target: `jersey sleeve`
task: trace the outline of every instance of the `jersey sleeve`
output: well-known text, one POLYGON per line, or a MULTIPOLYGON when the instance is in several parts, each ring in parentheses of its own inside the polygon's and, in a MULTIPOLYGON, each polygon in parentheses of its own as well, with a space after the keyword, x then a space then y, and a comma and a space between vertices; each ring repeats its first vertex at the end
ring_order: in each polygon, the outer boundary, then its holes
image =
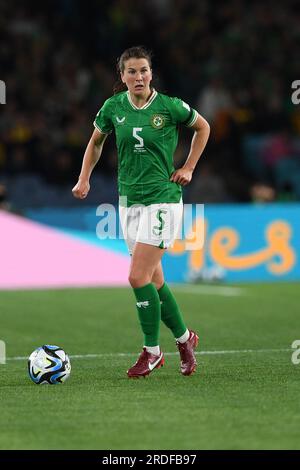
POLYGON ((171 97, 170 99, 171 105, 170 109, 172 117, 175 122, 183 124, 188 127, 191 127, 195 122, 198 116, 198 114, 196 110, 190 107, 187 103, 180 99, 176 97, 171 97))
POLYGON ((102 107, 97 114, 93 124, 94 124, 94 127, 104 134, 108 134, 112 132, 113 128, 113 126, 111 114, 111 104, 109 99, 104 102, 104 103, 102 107))

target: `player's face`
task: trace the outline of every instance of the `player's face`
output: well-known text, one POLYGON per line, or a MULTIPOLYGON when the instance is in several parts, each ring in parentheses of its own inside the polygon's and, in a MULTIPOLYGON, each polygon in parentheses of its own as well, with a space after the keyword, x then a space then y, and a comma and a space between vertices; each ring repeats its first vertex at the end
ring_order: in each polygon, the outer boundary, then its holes
POLYGON ((122 82, 125 83, 130 93, 130 94, 141 97, 146 96, 150 93, 150 83, 152 79, 152 71, 146 58, 131 58, 124 63, 124 71, 121 75, 122 82))

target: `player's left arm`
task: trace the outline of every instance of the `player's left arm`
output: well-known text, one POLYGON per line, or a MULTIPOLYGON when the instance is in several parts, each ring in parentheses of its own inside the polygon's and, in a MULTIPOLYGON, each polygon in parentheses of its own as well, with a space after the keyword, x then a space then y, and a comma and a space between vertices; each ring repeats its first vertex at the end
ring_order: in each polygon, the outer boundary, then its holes
POLYGON ((203 117, 198 114, 197 119, 191 127, 195 130, 191 143, 190 150, 186 161, 183 166, 175 171, 171 176, 170 180, 183 186, 189 184, 192 178, 193 172, 200 157, 207 143, 210 131, 210 127, 207 121, 203 117))

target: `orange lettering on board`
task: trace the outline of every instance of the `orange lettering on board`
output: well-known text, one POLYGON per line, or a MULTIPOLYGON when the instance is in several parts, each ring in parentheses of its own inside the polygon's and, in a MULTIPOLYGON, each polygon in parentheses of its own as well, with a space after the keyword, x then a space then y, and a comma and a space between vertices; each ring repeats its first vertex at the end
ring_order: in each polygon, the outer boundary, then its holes
POLYGON ((295 253, 293 249, 289 244, 291 236, 292 230, 288 223, 284 221, 274 221, 267 227, 266 234, 266 238, 268 243, 267 247, 247 255, 241 255, 231 256, 232 251, 236 249, 239 244, 239 235, 234 229, 227 227, 221 228, 216 231, 211 238, 209 248, 211 257, 215 263, 227 269, 236 270, 242 270, 252 268, 267 263, 267 267, 270 272, 274 274, 282 274, 291 270, 295 264, 295 253), (273 260, 274 256, 278 256, 281 260, 277 263, 273 260))

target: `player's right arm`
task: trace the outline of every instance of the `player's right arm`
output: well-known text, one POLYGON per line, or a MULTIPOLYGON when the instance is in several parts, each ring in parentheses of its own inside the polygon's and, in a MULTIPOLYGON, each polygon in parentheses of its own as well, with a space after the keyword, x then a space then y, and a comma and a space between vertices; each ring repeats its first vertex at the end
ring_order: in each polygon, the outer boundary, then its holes
POLYGON ((81 170, 78 181, 72 190, 74 198, 85 199, 90 189, 90 185, 89 182, 91 174, 101 155, 104 143, 108 134, 100 132, 96 127, 93 133, 87 146, 84 156, 81 170))

